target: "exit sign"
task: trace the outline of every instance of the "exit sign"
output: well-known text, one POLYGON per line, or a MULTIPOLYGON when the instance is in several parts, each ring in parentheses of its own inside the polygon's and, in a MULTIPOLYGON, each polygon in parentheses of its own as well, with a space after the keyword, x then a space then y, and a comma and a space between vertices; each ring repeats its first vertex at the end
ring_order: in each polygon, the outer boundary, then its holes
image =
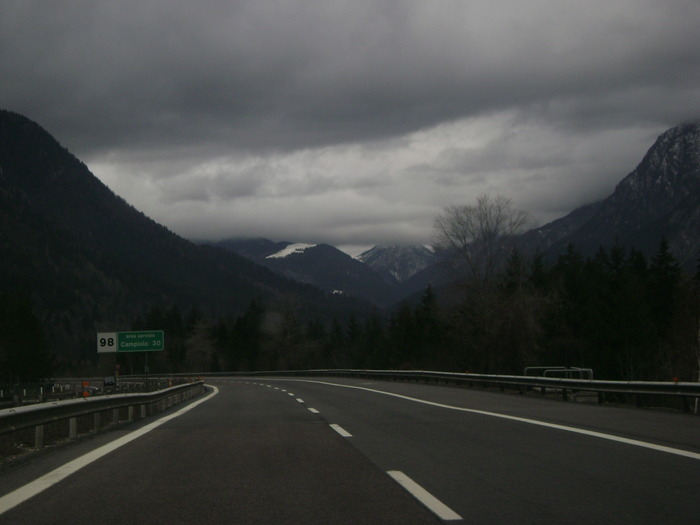
POLYGON ((97 333, 97 353, 126 352, 140 352, 159 351, 164 350, 164 333, 161 329, 154 331, 109 332, 97 333))

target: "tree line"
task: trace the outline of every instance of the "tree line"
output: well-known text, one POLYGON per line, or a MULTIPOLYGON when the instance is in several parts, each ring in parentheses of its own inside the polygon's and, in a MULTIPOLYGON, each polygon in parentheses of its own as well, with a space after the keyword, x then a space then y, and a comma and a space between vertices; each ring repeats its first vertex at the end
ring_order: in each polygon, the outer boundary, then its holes
MULTIPOLYGON (((521 374, 527 366, 559 366, 591 368, 597 379, 626 380, 697 380, 699 359, 700 271, 694 276, 685 275, 664 240, 649 259, 640 251, 617 244, 586 257, 572 245, 556 259, 529 253, 517 245, 518 233, 527 219, 508 199, 481 197, 474 206, 448 207, 435 221, 435 245, 444 256, 444 269, 450 276, 450 286, 429 287, 417 297, 384 312, 378 310, 330 321, 303 317, 295 303, 269 305, 261 299, 253 299, 245 310, 213 318, 194 308, 183 314, 178 306, 155 306, 132 320, 131 330, 163 329, 166 333, 165 351, 101 356, 95 365, 108 376, 116 364, 123 373, 157 373, 332 368, 419 369, 501 374, 521 374)), ((0 295, 0 382, 15 382, 46 377, 57 370, 40 322, 27 298, 0 295)), ((92 354, 93 342, 85 342, 92 354)))
POLYGON ((527 222, 527 214, 514 208, 510 199, 485 195, 472 206, 448 207, 435 221, 436 243, 446 254, 446 265, 459 289, 450 311, 447 331, 457 343, 450 355, 460 355, 459 365, 475 371, 493 373, 522 373, 525 366, 563 366, 591 368, 600 379, 645 380, 696 379, 698 366, 698 306, 699 301, 698 279, 684 275, 664 239, 649 261, 641 252, 618 243, 609 248, 601 247, 594 256, 584 256, 572 245, 553 261, 540 254, 529 255, 519 235, 527 222))
MULTIPOLYGON (((184 315, 176 305, 163 309, 157 306, 132 321, 131 330, 164 329, 166 334, 166 350, 148 355, 150 372, 194 372, 326 368, 426 369, 480 373, 521 374, 526 366, 562 366, 592 368, 597 379, 642 380, 697 380, 699 279, 684 275, 664 241, 649 261, 641 252, 617 245, 586 258, 572 246, 553 262, 538 254, 529 258, 514 250, 502 270, 487 283, 464 280, 445 289, 428 288, 414 301, 405 301, 393 310, 326 322, 301 319, 293 307, 269 308, 260 300, 253 300, 246 310, 236 315, 209 319, 194 308, 184 315)), ((0 383, 27 381, 49 376, 56 365, 37 317, 26 297, 13 300, 0 296, 0 383)), ((144 373, 144 354, 125 354, 113 357, 123 373, 144 373)))
POLYGON ((685 276, 664 241, 650 260, 638 251, 617 245, 586 258, 572 246, 554 261, 547 261, 541 254, 527 257, 513 250, 501 270, 487 282, 466 280, 441 291, 429 287, 414 301, 406 301, 388 313, 375 312, 365 316, 327 323, 299 319, 291 307, 285 310, 267 308, 261 301, 253 301, 240 315, 210 319, 191 314, 183 320, 176 307, 164 313, 156 309, 137 328, 164 326, 167 335, 166 350, 154 364, 171 371, 236 371, 327 368, 422 369, 499 374, 522 374, 526 366, 559 366, 592 368, 597 379, 626 380, 697 380, 699 279, 685 276))

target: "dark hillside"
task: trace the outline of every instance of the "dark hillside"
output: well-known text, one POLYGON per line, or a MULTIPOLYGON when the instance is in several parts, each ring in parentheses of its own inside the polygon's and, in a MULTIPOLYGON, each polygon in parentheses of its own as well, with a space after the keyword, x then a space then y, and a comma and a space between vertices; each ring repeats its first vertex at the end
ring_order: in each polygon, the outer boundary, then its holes
POLYGON ((211 315, 232 314, 242 311, 254 300, 260 299, 270 304, 294 302, 301 316, 342 316, 356 306, 351 301, 331 297, 312 287, 293 282, 238 255, 211 247, 194 245, 153 221, 118 197, 95 177, 85 166, 37 124, 22 116, 8 111, 0 111, 0 292, 27 295, 49 325, 52 344, 65 352, 74 353, 88 342, 91 352, 95 331, 102 329, 128 329, 128 321, 153 306, 166 307, 177 305, 185 309, 195 307, 211 315))
POLYGON ((618 244, 638 249, 648 257, 652 256, 663 239, 667 240, 673 253, 687 272, 694 273, 700 252, 700 124, 684 124, 670 129, 658 137, 638 166, 618 184, 612 195, 600 202, 577 209, 567 216, 524 235, 525 245, 556 255, 564 253, 568 244, 572 244, 585 254, 592 255, 600 246, 609 247, 618 244))

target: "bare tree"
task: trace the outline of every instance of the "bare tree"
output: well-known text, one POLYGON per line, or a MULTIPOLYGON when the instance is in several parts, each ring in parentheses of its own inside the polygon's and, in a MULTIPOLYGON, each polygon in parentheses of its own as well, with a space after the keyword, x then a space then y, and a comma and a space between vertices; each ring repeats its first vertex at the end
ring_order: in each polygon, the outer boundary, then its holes
POLYGON ((523 277, 517 273, 524 271, 525 265, 516 252, 516 235, 522 232, 528 221, 528 214, 515 208, 509 198, 484 195, 479 197, 474 205, 449 206, 434 220, 434 248, 443 253, 455 283, 463 285, 451 288, 460 306, 453 311, 452 332, 460 340, 461 364, 469 370, 488 373, 512 373, 532 362, 537 352, 537 338, 539 331, 538 298, 529 287, 522 285, 523 277), (508 287, 509 278, 515 284, 508 287))
POLYGON ((525 211, 514 208, 512 200, 502 196, 492 197, 488 195, 481 195, 475 205, 449 206, 434 220, 435 249, 444 252, 452 268, 475 284, 487 284, 493 281, 493 277, 502 270, 513 247, 513 237, 522 231, 528 222, 529 216, 525 211))

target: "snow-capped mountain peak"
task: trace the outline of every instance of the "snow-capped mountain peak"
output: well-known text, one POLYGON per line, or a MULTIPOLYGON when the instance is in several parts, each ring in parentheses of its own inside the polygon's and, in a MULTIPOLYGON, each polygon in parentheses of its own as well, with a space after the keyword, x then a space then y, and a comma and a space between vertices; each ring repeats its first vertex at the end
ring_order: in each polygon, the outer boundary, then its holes
POLYGON ((435 254, 429 249, 424 246, 379 245, 359 255, 357 259, 366 264, 390 281, 404 282, 422 270, 435 263, 436 259, 435 254))

